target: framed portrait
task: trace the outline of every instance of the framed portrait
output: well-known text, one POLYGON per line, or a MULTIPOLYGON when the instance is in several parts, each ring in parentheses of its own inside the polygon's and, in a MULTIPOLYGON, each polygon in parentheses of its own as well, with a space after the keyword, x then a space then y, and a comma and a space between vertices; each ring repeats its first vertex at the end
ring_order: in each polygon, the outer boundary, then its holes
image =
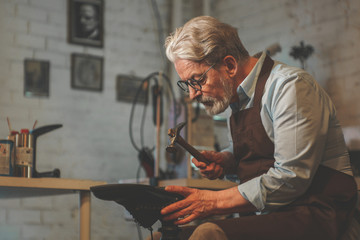
POLYGON ((145 103, 147 99, 148 95, 148 83, 142 84, 142 79, 138 77, 127 75, 118 75, 116 79, 116 93, 117 101, 133 102, 135 98, 138 91, 140 91, 137 97, 137 103, 145 103))
POLYGON ((71 55, 71 87, 75 89, 80 89, 96 91, 102 91, 103 87, 103 58, 101 57, 85 54, 77 54, 75 53, 71 55))
POLYGON ((25 59, 24 62, 24 96, 29 97, 49 97, 49 76, 50 62, 48 61, 29 59, 25 59))
POLYGON ((69 43, 89 46, 102 48, 104 44, 104 0, 68 0, 68 39, 69 43))

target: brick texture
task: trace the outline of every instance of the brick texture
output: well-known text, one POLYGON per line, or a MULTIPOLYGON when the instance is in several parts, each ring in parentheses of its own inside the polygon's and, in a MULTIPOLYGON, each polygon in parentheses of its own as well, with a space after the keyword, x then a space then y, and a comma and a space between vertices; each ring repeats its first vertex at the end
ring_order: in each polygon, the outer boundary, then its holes
MULTIPOLYGON (((156 20, 149 1, 137 0, 105 0, 105 38, 104 48, 95 48, 67 43, 67 0, 0 0, 0 138, 6 138, 8 131, 6 117, 10 118, 13 129, 31 128, 36 119, 39 126, 61 123, 63 127, 38 138, 37 171, 48 171, 59 167, 63 178, 92 179, 114 183, 121 179, 135 178, 138 166, 137 152, 130 143, 128 126, 131 104, 116 101, 115 79, 118 74, 129 74, 144 77, 153 72, 164 70, 164 64, 159 50, 156 20), (71 53, 93 54, 104 58, 104 87, 102 92, 71 89, 71 53), (26 58, 50 61, 50 98, 28 98, 23 95, 24 78, 23 63, 26 58)), ((307 69, 327 91, 336 104, 341 123, 347 130, 345 134, 351 133, 351 127, 359 125, 360 109, 356 104, 360 85, 358 65, 360 61, 360 13, 360 5, 358 0, 339 1, 335 0, 276 0, 272 1, 250 0, 218 0, 212 1, 212 15, 236 27, 245 45, 253 55, 274 43, 279 43, 283 49, 273 57, 291 65, 301 65, 289 56, 290 48, 302 41, 313 46, 316 52, 307 61, 307 69)), ((79 232, 78 195, 72 194, 28 199, 12 199, 0 198, 0 233, 6 239, 77 239, 79 232)), ((92 221, 91 239, 138 239, 137 225, 124 219, 124 209, 116 204, 92 198, 92 221)), ((152 112, 148 111, 144 141, 146 146, 154 147, 156 131, 152 121, 152 112)), ((168 33, 171 1, 157 0, 163 22, 164 31, 168 33)), ((191 2, 183 0, 183 10, 184 21, 198 14, 191 2)), ((348 137, 354 148, 359 148, 357 139, 359 134, 348 137)), ((135 125, 135 141, 139 144, 139 125, 135 125)), ((141 112, 138 108, 136 117, 141 119, 141 112)), ((143 237, 150 233, 142 229, 143 237)))
MULTIPOLYGON (((164 70, 159 50, 156 20, 149 1, 135 0, 105 0, 105 23, 104 48, 99 48, 70 44, 67 40, 67 0, 0 0, 0 135, 3 140, 9 134, 5 117, 9 117, 13 129, 31 128, 36 119, 39 126, 60 123, 63 127, 39 137, 37 144, 37 170, 41 172, 59 168, 63 178, 89 179, 114 183, 121 179, 135 178, 138 166, 137 152, 130 143, 128 124, 131 107, 130 103, 116 101, 116 80, 117 74, 129 74, 144 77, 153 72, 164 70), (104 58, 103 92, 98 92, 71 89, 71 69, 70 58, 72 53, 89 54, 104 58), (46 60, 50 62, 50 96, 46 98, 32 98, 24 97, 24 59, 46 60)), ((79 231, 79 198, 77 193, 67 195, 14 199, 0 198, 1 213, 0 222, 2 239, 78 239, 79 231)), ((92 226, 91 239, 137 239, 137 224, 123 220, 123 207, 92 198, 92 226)), ((168 1, 157 1, 165 30, 170 7, 168 1)), ((150 120, 145 135, 145 143, 151 147, 155 144, 154 138, 155 128, 150 120)), ((148 118, 152 119, 152 113, 148 110, 148 118)), ((137 132, 136 141, 140 141, 137 132)), ((144 237, 149 231, 144 230, 144 237)))
POLYGON ((340 123, 345 127, 359 126, 360 116, 360 108, 355 104, 358 97, 356 93, 360 90, 358 75, 359 70, 355 66, 359 65, 360 59, 360 46, 357 40, 360 36, 359 24, 360 20, 359 10, 360 12, 359 2, 355 0, 346 1, 326 0, 315 1, 307 0, 301 2, 294 0, 257 1, 244 1, 226 0, 224 1, 215 1, 213 13, 218 18, 238 28, 239 35, 245 45, 252 54, 263 50, 268 46, 274 43, 279 43, 283 51, 273 57, 277 60, 300 67, 300 63, 288 55, 292 46, 298 46, 301 40, 313 46, 315 50, 314 54, 308 59, 306 68, 327 91, 337 107, 340 123))

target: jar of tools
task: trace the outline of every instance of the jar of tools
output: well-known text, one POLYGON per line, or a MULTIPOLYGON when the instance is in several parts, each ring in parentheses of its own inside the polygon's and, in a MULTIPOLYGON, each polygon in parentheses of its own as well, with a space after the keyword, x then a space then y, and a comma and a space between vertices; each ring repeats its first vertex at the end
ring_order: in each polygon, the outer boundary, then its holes
POLYGON ((15 176, 31 178, 32 177, 33 167, 33 138, 32 134, 29 133, 29 129, 21 129, 20 134, 16 135, 16 141, 15 139, 16 144, 15 149, 16 153, 15 154, 15 176))
POLYGON ((4 140, 0 139, 0 176, 12 176, 13 174, 13 168, 14 164, 12 160, 13 158, 13 141, 8 140, 4 140))

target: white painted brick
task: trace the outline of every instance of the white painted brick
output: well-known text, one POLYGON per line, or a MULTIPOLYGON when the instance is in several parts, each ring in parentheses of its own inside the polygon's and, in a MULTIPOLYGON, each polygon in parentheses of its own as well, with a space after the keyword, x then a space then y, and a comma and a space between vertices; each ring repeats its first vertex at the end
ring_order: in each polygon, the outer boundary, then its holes
MULTIPOLYGON (((49 16, 49 22, 50 24, 54 24, 59 25, 65 27, 67 26, 68 17, 67 14, 64 14, 65 11, 58 11, 56 12, 52 12, 49 16)), ((48 0, 45 1, 48 2, 48 0)))
POLYGON ((41 36, 46 36, 58 38, 62 39, 66 39, 66 29, 55 25, 51 25, 46 23, 31 21, 29 24, 29 30, 30 34, 33 34, 41 36))
POLYGON ((16 46, 23 47, 39 49, 45 49, 45 40, 43 37, 39 37, 26 34, 16 34, 15 37, 15 42, 16 46))
POLYGON ((7 17, 11 16, 14 16, 15 14, 15 4, 12 2, 7 2, 1 1, 0 6, 0 13, 3 15, 1 16, 6 15, 7 17))
MULTIPOLYGON (((141 0, 107 0, 105 17, 106 25, 104 49, 76 45, 67 43, 67 0, 24 0, 19 2, 8 1, 10 20, 6 26, 8 34, 25 34, 42 39, 46 42, 46 49, 39 51, 37 47, 14 49, 11 35, 2 40, 7 56, 0 70, 9 76, 0 76, 0 81, 5 81, 6 89, 0 89, 0 119, 10 115, 14 128, 32 125, 37 118, 40 125, 63 123, 63 128, 39 138, 38 144, 40 151, 37 156, 39 170, 48 170, 59 167, 64 178, 81 178, 103 180, 114 183, 121 178, 134 178, 138 165, 137 153, 130 143, 128 135, 128 124, 131 104, 115 101, 115 78, 119 73, 132 74, 144 77, 162 67, 154 17, 149 2, 141 0), (70 56, 72 52, 88 53, 104 57, 105 64, 104 91, 100 93, 70 89, 70 56), (23 98, 23 61, 25 57, 47 60, 51 60, 50 79, 50 99, 23 98), (43 12, 38 16, 29 16, 22 10, 27 8, 36 9, 43 12), (17 3, 20 7, 15 15, 10 15, 17 3)), ((256 0, 241 1, 231 0, 214 1, 215 6, 214 13, 239 29, 248 48, 255 52, 274 42, 280 42, 283 49, 276 57, 290 64, 300 64, 288 55, 291 47, 302 40, 315 46, 316 55, 312 56, 310 72, 315 72, 325 86, 332 85, 330 89, 339 111, 341 123, 359 125, 359 112, 347 106, 352 98, 349 94, 345 97, 342 91, 357 92, 359 87, 353 79, 357 77, 350 67, 359 63, 358 42, 358 4, 356 0, 349 0, 351 17, 347 18, 345 12, 339 11, 336 20, 326 14, 321 6, 327 3, 330 14, 341 7, 336 0, 305 1, 301 4, 295 0, 260 1, 256 0), (338 61, 344 61, 349 67, 339 64, 338 61)), ((45 210, 35 211, 42 207, 42 200, 28 199, 13 205, 0 199, 0 206, 5 209, 10 204, 9 220, 15 221, 17 215, 24 214, 29 218, 33 215, 26 210, 34 210, 41 223, 18 222, 13 224, 24 231, 18 240, 25 236, 31 239, 60 239, 77 239, 79 212, 78 207, 79 197, 77 193, 50 197, 51 201, 44 203, 45 210), (10 215, 12 210, 19 210, 17 214, 10 215)), ((124 222, 122 208, 118 204, 99 200, 92 197, 92 239, 134 239, 137 233, 135 224, 124 222)), ((145 135, 146 145, 153 146, 155 132, 150 122, 145 135)), ((190 19, 195 12, 191 1, 184 1, 184 19, 190 19)), ((164 21, 168 14, 169 1, 163 0, 158 3, 164 21)), ((7 136, 8 130, 5 123, 0 129, 0 135, 7 136)), ((134 129, 135 139, 139 141, 139 129, 134 129)), ((146 119, 153 118, 150 112, 146 119)), ((141 112, 137 111, 136 116, 141 116, 141 112)))
POLYGON ((321 7, 321 11, 317 11, 314 9, 316 12, 314 19, 316 23, 319 23, 327 21, 332 21, 342 19, 344 14, 344 10, 343 9, 341 10, 340 11, 338 10, 342 8, 341 7, 334 5, 327 4, 322 6, 321 7))
MULTIPOLYGON (((21 205, 20 199, 8 198, 10 199, 2 197, 1 197, 0 202, 0 208, 7 209, 7 208, 11 209, 15 208, 19 208, 21 205)), ((1 196, 6 196, 6 193, 4 192, 0 194, 2 195, 1 196)))
POLYGON ((47 42, 47 49, 54 52, 58 52, 71 54, 73 52, 83 52, 84 47, 82 46, 70 44, 63 40, 55 39, 51 39, 50 37, 47 42))
POLYGON ((39 224, 41 223, 40 218, 40 211, 35 210, 15 209, 10 209, 8 212, 8 223, 13 224, 21 224, 25 223, 34 224, 39 224))
POLYGON ((12 46, 14 41, 14 38, 15 34, 7 32, 4 32, 1 34, 0 43, 1 44, 0 48, 4 48, 4 45, 8 46, 12 46))
POLYGON ((19 226, 15 226, 10 224, 2 224, 0 225, 1 239, 8 240, 15 240, 22 239, 21 236, 21 230, 19 226))
MULTIPOLYGON (((4 77, 6 78, 10 70, 10 62, 5 60, 6 59, 0 59, 0 71, 1 75, 0 77, 4 78, 4 77)), ((0 48, 0 54, 4 56, 3 54, 4 50, 0 48)))
POLYGON ((28 4, 28 0, 11 0, 8 2, 11 2, 15 4, 28 4))
POLYGON ((41 9, 27 5, 23 4, 18 4, 17 6, 17 10, 16 12, 18 17, 22 19, 35 20, 45 22, 47 19, 47 12, 41 9))
POLYGON ((39 210, 46 209, 50 209, 53 207, 52 204, 52 198, 48 196, 44 196, 46 197, 31 197, 25 198, 22 200, 22 204, 25 209, 35 209, 39 210))
POLYGON ((38 9, 44 11, 51 11, 51 15, 52 15, 54 11, 64 11, 67 4, 67 1, 60 0, 56 1, 42 0, 29 0, 30 4, 33 8, 38 9))
MULTIPOLYGON (((51 60, 50 64, 50 68, 54 66, 62 67, 67 66, 69 66, 69 58, 68 54, 64 53, 59 53, 41 50, 36 50, 34 56, 35 59, 38 59, 50 61, 51 60)), ((51 72, 51 69, 50 70, 51 72)))
POLYGON ((95 48, 85 47, 84 49, 84 53, 87 54, 98 56, 100 57, 104 55, 104 51, 103 49, 95 48))
POLYGON ((75 219, 75 217, 72 213, 71 211, 66 208, 62 211, 61 212, 52 210, 53 211, 42 211, 42 218, 44 223, 49 224, 55 224, 59 225, 61 224, 65 225, 69 224, 73 225, 78 219, 75 219))
MULTIPOLYGON (((48 239, 48 237, 51 233, 52 229, 52 227, 47 225, 37 225, 30 224, 22 226, 22 238, 25 239, 48 239)), ((62 239, 62 237, 61 235, 57 235, 58 239, 62 239)))
POLYGON ((0 225, 4 225, 6 222, 6 210, 7 209, 3 208, 1 209, 0 210, 0 225))
POLYGON ((21 61, 25 58, 32 58, 33 56, 33 51, 28 49, 20 48, 11 47, 9 46, 8 48, 4 50, 5 57, 6 55, 9 60, 12 60, 21 61))
POLYGON ((20 19, 13 17, 8 17, 6 18, 5 18, 3 23, 4 29, 10 32, 18 32, 27 33, 28 31, 28 21, 24 20, 25 19, 20 19))
MULTIPOLYGON (((77 224, 73 222, 69 221, 67 225, 63 226, 64 225, 53 225, 50 232, 45 237, 44 239, 55 239, 53 240, 59 239, 68 240, 79 239, 79 228, 77 224)), ((91 234, 91 239, 96 239, 91 234)))
MULTIPOLYGON (((79 200, 79 196, 78 192, 73 194, 59 195, 55 197, 53 197, 53 204, 54 210, 55 210, 70 209, 76 211, 77 211, 78 207, 79 200)), ((68 160, 72 163, 74 161, 68 160)), ((55 133, 56 132, 52 133, 55 134, 55 133)))
MULTIPOLYGON (((14 112, 14 107, 8 107, 12 105, 14 97, 14 90, 12 90, 10 89, 5 92, 1 92, 0 96, 0 100, 1 100, 3 106, 1 107, 0 108, 1 112, 3 115, 4 116, 9 116, 9 115, 13 110, 14 112)), ((7 136, 8 132, 5 132, 1 135, 3 136, 7 136)), ((1 206, 1 201, 0 204, 1 206)))

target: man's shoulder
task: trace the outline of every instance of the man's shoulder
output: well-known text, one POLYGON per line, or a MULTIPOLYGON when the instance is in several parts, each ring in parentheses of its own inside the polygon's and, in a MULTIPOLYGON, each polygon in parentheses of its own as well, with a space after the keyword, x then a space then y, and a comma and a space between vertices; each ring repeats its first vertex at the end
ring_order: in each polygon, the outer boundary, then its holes
POLYGON ((306 76, 311 75, 303 69, 298 67, 288 65, 284 63, 278 61, 274 61, 274 65, 271 73, 280 76, 287 77, 302 76, 306 76))
POLYGON ((278 89, 282 85, 287 84, 301 80, 305 80, 307 82, 312 84, 315 83, 315 78, 314 80, 313 76, 303 69, 298 67, 288 65, 284 63, 278 61, 274 61, 274 65, 271 72, 267 82, 268 87, 273 86, 271 87, 277 86, 278 89))

